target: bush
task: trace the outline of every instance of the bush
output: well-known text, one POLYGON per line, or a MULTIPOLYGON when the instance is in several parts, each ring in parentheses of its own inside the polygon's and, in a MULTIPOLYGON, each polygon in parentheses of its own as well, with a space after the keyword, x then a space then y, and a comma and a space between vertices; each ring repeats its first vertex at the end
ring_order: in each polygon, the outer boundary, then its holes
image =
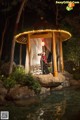
POLYGON ((30 73, 23 75, 22 80, 21 79, 20 84, 25 85, 26 85, 30 88, 32 89, 37 93, 39 93, 41 89, 41 86, 39 82, 35 79, 31 73, 30 73))
POLYGON ((27 86, 31 89, 32 89, 36 92, 34 93, 39 93, 41 89, 41 85, 39 83, 33 76, 31 73, 27 74, 25 72, 24 68, 20 67, 16 67, 15 70, 11 73, 12 74, 7 77, 3 76, 5 75, 0 75, 0 79, 3 81, 3 85, 7 88, 9 89, 13 87, 17 84, 19 84, 27 86))
POLYGON ((38 81, 36 80, 35 79, 31 73, 26 74, 24 68, 20 67, 17 67, 10 76, 10 79, 15 80, 13 81, 17 81, 15 82, 22 85, 26 85, 30 88, 33 89, 36 93, 40 92, 41 88, 41 87, 38 81))
POLYGON ((16 85, 16 81, 15 80, 10 77, 12 76, 8 77, 4 80, 3 84, 5 87, 9 89, 15 86, 16 85))
POLYGON ((11 76, 12 79, 16 80, 17 83, 22 83, 23 78, 25 75, 25 70, 21 67, 16 67, 15 69, 10 76, 11 76))
POLYGON ((30 74, 27 74, 27 79, 26 84, 37 93, 39 93, 41 90, 41 86, 39 82, 37 81, 39 80, 35 80, 37 79, 33 77, 32 74, 28 73, 30 74))

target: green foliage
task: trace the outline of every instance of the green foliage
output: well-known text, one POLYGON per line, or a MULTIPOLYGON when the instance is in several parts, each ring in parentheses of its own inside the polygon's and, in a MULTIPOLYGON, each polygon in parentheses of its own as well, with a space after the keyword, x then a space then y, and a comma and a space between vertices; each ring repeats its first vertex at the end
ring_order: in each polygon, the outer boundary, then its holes
POLYGON ((9 80, 7 81, 11 83, 8 85, 10 85, 10 87, 12 87, 11 84, 12 83, 14 87, 15 82, 16 80, 16 83, 23 85, 25 85, 26 87, 26 85, 30 88, 34 90, 36 93, 40 91, 41 89, 41 87, 38 81, 36 80, 35 79, 31 73, 26 74, 24 68, 20 67, 16 67, 16 68, 12 73, 7 80, 9 80), (10 82, 10 78, 11 80, 11 82, 10 82), (14 81, 14 82, 13 83, 13 81, 14 81))
POLYGON ((64 58, 66 61, 73 61, 75 64, 76 66, 80 61, 80 53, 79 55, 80 49, 80 40, 79 42, 78 38, 72 38, 72 39, 63 44, 64 58))
POLYGON ((5 87, 9 89, 15 86, 16 85, 16 81, 15 80, 10 77, 12 76, 8 77, 4 80, 3 84, 5 87))
POLYGON ((31 73, 27 74, 26 86, 27 85, 37 93, 40 92, 41 88, 41 86, 39 82, 37 81, 39 80, 35 80, 37 79, 33 77, 31 73))
POLYGON ((15 70, 11 73, 12 74, 7 77, 3 76, 5 75, 0 75, 0 80, 2 80, 5 87, 9 89, 13 87, 17 84, 21 84, 22 85, 30 87, 29 88, 34 90, 36 92, 34 93, 39 93, 41 89, 41 85, 39 83, 37 79, 36 81, 36 77, 35 79, 31 73, 26 74, 24 68, 20 67, 16 67, 15 70))
POLYGON ((16 80, 17 84, 18 83, 22 82, 24 75, 25 77, 25 72, 24 68, 20 67, 16 67, 15 69, 10 76, 11 76, 12 79, 16 80))
POLYGON ((41 89, 41 85, 39 83, 33 76, 31 73, 26 74, 22 75, 22 79, 19 79, 18 82, 19 83, 22 85, 26 85, 30 88, 32 89, 37 93, 39 93, 41 89))

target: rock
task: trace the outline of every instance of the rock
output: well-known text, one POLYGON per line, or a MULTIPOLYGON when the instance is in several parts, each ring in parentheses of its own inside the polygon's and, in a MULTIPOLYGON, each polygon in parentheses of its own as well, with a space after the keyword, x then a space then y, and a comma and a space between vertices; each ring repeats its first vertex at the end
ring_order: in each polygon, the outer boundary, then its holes
POLYGON ((5 104, 6 100, 5 102, 5 97, 1 95, 0 96, 0 106, 2 105, 6 105, 5 104))
POLYGON ((70 85, 73 86, 80 85, 79 81, 75 80, 70 80, 70 85))
POLYGON ((70 82, 69 81, 65 81, 60 84, 64 87, 69 87, 70 86, 70 82))
POLYGON ((51 74, 48 74, 44 75, 37 75, 35 76, 42 86, 47 87, 52 87, 52 86, 56 87, 62 83, 65 79, 65 77, 63 75, 59 74, 58 77, 55 77, 51 74))
POLYGON ((38 98, 34 97, 30 97, 30 98, 18 100, 15 100, 14 103, 19 106, 29 106, 33 104, 34 105, 35 104, 39 104, 40 102, 40 100, 38 98))
POLYGON ((0 79, 0 88, 2 88, 3 87, 3 83, 0 79))
POLYGON ((48 88, 42 87, 41 90, 40 94, 44 94, 48 92, 50 92, 50 88, 48 88))
POLYGON ((61 74, 64 75, 66 80, 70 80, 73 79, 73 75, 66 71, 65 71, 61 74))
POLYGON ((80 85, 80 80, 78 80, 78 84, 80 85))
POLYGON ((60 86, 50 89, 53 90, 62 90, 63 88, 63 86, 62 85, 58 85, 60 86))
POLYGON ((7 96, 7 99, 15 100, 16 99, 20 99, 27 98, 33 96, 35 96, 35 92, 34 91, 30 89, 26 86, 20 87, 22 86, 17 86, 14 88, 10 89, 10 91, 7 96))
POLYGON ((57 83, 58 82, 64 82, 65 81, 65 77, 62 73, 58 73, 57 83))
MULTIPOLYGON (((1 67, 0 70, 1 68, 1 73, 5 75, 8 75, 9 74, 9 70, 10 62, 6 62, 8 63, 4 63, 1 67)), ((13 64, 13 70, 16 66, 15 62, 14 61, 13 64)))
POLYGON ((0 88, 0 106, 3 105, 5 105, 6 100, 5 99, 5 98, 7 94, 7 89, 3 87, 4 86, 0 84, 1 85, 0 88))
POLYGON ((3 87, 0 87, 0 95, 5 96, 6 96, 7 92, 7 89, 3 87))

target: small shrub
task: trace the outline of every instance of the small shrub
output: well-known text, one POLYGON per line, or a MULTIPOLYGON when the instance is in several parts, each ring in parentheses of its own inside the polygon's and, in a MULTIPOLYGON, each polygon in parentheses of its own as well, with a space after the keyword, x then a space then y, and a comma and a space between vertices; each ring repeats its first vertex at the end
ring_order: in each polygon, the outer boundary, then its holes
POLYGON ((35 92, 36 93, 40 93, 41 89, 41 87, 40 83, 36 80, 32 86, 32 88, 35 92))
POLYGON ((22 79, 23 79, 22 82, 23 85, 27 85, 28 87, 32 89, 37 93, 39 93, 41 89, 41 87, 40 83, 36 80, 35 79, 31 73, 24 75, 22 79))
POLYGON ((16 80, 17 83, 21 83, 23 79, 23 78, 25 75, 25 70, 21 67, 16 67, 14 71, 12 72, 11 77, 12 79, 16 80))
POLYGON ((4 80, 3 84, 5 87, 9 89, 15 86, 16 85, 16 81, 15 80, 10 77, 12 76, 8 77, 4 80))
POLYGON ((22 85, 26 85, 25 86, 27 85, 29 88, 33 89, 36 93, 39 93, 41 89, 41 87, 38 81, 36 80, 35 79, 31 73, 26 74, 24 68, 20 67, 17 67, 10 76, 10 79, 16 81, 16 83, 18 83, 22 85))

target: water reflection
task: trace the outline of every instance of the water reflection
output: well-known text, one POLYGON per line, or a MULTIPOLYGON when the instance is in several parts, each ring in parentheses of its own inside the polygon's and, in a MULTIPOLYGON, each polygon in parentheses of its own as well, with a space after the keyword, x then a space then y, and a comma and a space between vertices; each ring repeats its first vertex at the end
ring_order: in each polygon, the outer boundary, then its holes
POLYGON ((27 120, 59 120, 61 119, 65 112, 66 106, 66 100, 61 101, 60 103, 52 104, 48 104, 48 103, 41 105, 42 106, 38 109, 37 110, 34 115, 34 113, 29 113, 27 116, 27 120), (33 118, 34 118, 35 119, 33 119, 33 118))
POLYGON ((16 106, 8 104, 10 105, 7 106, 2 108, 1 106, 0 109, 1 110, 8 110, 10 113, 11 120, 80 120, 80 114, 79 116, 80 112, 80 89, 76 90, 78 89, 64 89, 66 90, 59 91, 55 91, 50 94, 43 96, 39 96, 37 100, 37 103, 35 104, 34 105, 32 101, 32 104, 27 106, 27 105, 26 103, 24 107, 22 107, 16 106))
POLYGON ((53 93, 42 100, 42 103, 37 110, 37 111, 34 112, 36 113, 29 113, 30 118, 29 116, 28 119, 29 120, 79 120, 80 116, 79 118, 80 110, 80 102, 79 104, 80 98, 80 91, 70 90, 72 89, 68 90, 69 89, 62 91, 58 91, 53 93), (33 115, 34 117, 34 119, 30 116, 33 115))

